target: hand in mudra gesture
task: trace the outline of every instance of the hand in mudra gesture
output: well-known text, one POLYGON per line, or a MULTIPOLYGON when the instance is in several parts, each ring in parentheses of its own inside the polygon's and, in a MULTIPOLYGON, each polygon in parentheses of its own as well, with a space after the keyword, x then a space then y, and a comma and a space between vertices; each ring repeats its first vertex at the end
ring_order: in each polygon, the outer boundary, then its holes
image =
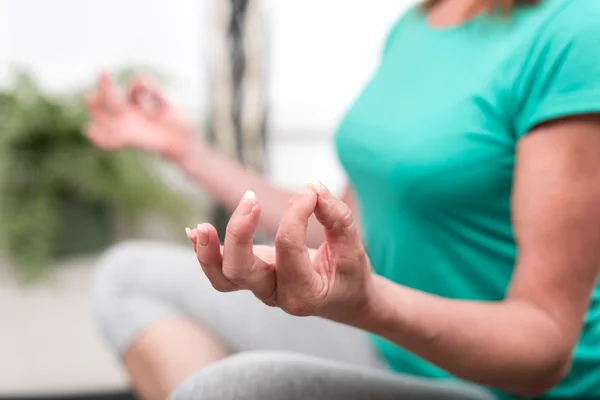
POLYGON ((158 88, 147 79, 139 78, 133 79, 130 83, 126 95, 120 94, 115 84, 106 73, 101 73, 96 90, 87 96, 87 105, 91 118, 90 124, 86 130, 86 135, 95 146, 107 150, 117 150, 125 148, 135 148, 155 153, 171 158, 177 157, 182 150, 187 146, 191 136, 188 126, 183 120, 167 102, 158 88))
POLYGON ((253 246, 253 236, 257 226, 261 210, 259 201, 252 192, 247 192, 230 219, 226 232, 224 246, 220 246, 216 229, 209 224, 199 224, 197 229, 187 230, 203 271, 216 289, 223 292, 249 290, 266 305, 278 307, 290 314, 298 316, 315 315, 350 324, 355 314, 367 311, 373 295, 371 266, 349 207, 341 201, 333 197, 323 185, 313 184, 289 200, 276 235, 274 246, 253 246), (306 243, 306 231, 309 218, 313 213, 324 227, 327 240, 316 250, 308 249, 306 243))

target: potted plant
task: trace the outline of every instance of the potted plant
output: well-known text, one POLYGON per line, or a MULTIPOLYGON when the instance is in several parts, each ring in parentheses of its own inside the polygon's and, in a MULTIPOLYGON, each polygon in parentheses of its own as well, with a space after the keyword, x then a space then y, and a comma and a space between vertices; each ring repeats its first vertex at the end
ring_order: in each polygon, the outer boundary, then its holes
POLYGON ((16 75, 12 85, 0 93, 0 234, 5 251, 22 276, 29 278, 36 277, 53 259, 99 250, 110 244, 113 238, 112 220, 117 213, 134 224, 143 216, 152 213, 160 214, 179 224, 184 216, 184 203, 153 169, 155 164, 149 156, 133 151, 106 152, 96 149, 82 134, 87 118, 82 94, 50 95, 43 93, 29 75, 21 73, 16 75))

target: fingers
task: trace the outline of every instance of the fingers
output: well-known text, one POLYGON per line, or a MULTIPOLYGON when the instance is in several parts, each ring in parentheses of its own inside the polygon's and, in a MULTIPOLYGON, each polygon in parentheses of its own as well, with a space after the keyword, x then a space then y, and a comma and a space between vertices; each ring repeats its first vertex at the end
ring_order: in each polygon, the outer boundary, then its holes
POLYGON ((189 229, 191 228, 186 227, 185 230, 187 237, 189 238, 193 245, 194 250, 196 250, 197 238, 197 231, 195 230, 189 229))
POLYGON ((166 101, 159 87, 152 81, 146 78, 139 77, 134 79, 130 82, 128 94, 128 99, 131 103, 139 108, 149 115, 153 115, 163 110, 166 106, 166 101))
POLYGON ((215 289, 222 292, 239 291, 240 287, 225 277, 222 268, 222 263, 221 248, 216 230, 211 224, 202 224, 193 230, 186 228, 186 233, 192 242, 199 262, 205 274, 215 289))
POLYGON ((122 109, 124 105, 123 100, 119 94, 116 86, 110 77, 106 72, 102 72, 99 77, 98 84, 98 99, 101 107, 107 111, 111 113, 119 113, 122 109))
POLYGON ((276 282, 273 263, 268 263, 254 254, 253 247, 253 238, 260 214, 260 208, 254 193, 248 192, 244 197, 230 219, 227 229, 224 245, 222 251, 215 228, 208 224, 199 225, 197 229, 191 230, 186 227, 186 234, 194 246, 199 261, 205 273, 215 288, 224 292, 243 289, 251 290, 258 298, 270 305, 274 305, 276 282))
POLYGON ((277 284, 289 287, 286 291, 293 298, 300 298, 293 288, 303 291, 315 282, 316 274, 312 267, 306 243, 306 234, 309 217, 313 214, 317 203, 317 195, 313 187, 309 186, 304 192, 296 195, 290 199, 288 203, 275 238, 275 242, 277 266, 277 284))
POLYGON ((343 252, 364 252, 361 238, 356 223, 349 206, 342 201, 334 197, 326 187, 319 183, 315 183, 314 185, 318 194, 318 201, 315 210, 315 215, 320 223, 324 226, 327 240, 330 245, 344 247, 343 252))
POLYGON ((85 132, 86 135, 91 142, 98 147, 105 150, 112 150, 118 148, 119 144, 117 139, 111 135, 111 123, 110 116, 103 107, 100 101, 100 97, 98 91, 90 92, 85 98, 88 110, 92 118, 92 123, 86 127, 85 132))
POLYGON ((225 239, 223 255, 223 273, 225 277, 242 287, 249 289, 261 300, 268 301, 274 294, 276 287, 276 281, 273 267, 260 258, 255 256, 253 248, 253 239, 260 215, 260 206, 254 193, 248 190, 232 215, 228 224, 225 239))

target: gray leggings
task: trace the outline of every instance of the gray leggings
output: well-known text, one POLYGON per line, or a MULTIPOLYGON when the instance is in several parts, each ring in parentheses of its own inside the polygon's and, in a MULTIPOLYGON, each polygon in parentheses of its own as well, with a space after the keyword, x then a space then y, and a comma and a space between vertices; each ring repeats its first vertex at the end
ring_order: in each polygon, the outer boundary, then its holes
POLYGON ((115 351, 121 354, 128 348, 140 333, 157 321, 176 316, 182 316, 196 321, 219 338, 235 355, 202 369, 182 383, 172 395, 172 399, 232 400, 236 399, 255 400, 356 400, 361 399, 384 400, 399 399, 482 400, 495 399, 487 390, 464 383, 430 380, 388 373, 365 333, 356 329, 318 318, 301 318, 289 316, 278 309, 268 307, 256 300, 250 292, 220 293, 214 290, 199 267, 191 248, 153 242, 132 242, 118 245, 107 252, 100 262, 94 283, 94 312, 103 334, 115 351))

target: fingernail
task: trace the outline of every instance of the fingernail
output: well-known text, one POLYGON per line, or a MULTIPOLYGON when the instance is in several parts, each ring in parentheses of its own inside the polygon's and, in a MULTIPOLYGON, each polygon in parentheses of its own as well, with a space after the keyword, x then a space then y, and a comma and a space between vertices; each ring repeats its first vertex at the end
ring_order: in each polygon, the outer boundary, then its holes
POLYGON ((321 185, 321 193, 320 193, 322 197, 329 201, 333 199, 333 196, 327 187, 323 185, 321 185))
POLYGON ((209 242, 209 238, 208 229, 203 225, 198 223, 197 228, 197 239, 198 243, 202 246, 206 246, 209 242))
POLYGON ((190 228, 186 227, 185 230, 186 234, 189 239, 192 239, 192 232, 190 228))
POLYGON ((307 185, 304 191, 307 193, 316 192, 314 193, 319 193, 319 188, 324 185, 320 182, 322 181, 315 181, 317 180, 313 181, 307 185))
POLYGON ((305 193, 311 193, 316 192, 316 188, 315 184, 311 182, 311 183, 306 185, 303 189, 302 192, 305 193))
POLYGON ((242 215, 248 215, 251 213, 254 206, 257 202, 257 198, 254 192, 249 190, 244 195, 240 204, 240 211, 242 215))
POLYGON ((328 201, 332 199, 333 196, 331 194, 327 187, 319 181, 314 181, 313 184, 314 185, 317 192, 323 199, 328 201))

